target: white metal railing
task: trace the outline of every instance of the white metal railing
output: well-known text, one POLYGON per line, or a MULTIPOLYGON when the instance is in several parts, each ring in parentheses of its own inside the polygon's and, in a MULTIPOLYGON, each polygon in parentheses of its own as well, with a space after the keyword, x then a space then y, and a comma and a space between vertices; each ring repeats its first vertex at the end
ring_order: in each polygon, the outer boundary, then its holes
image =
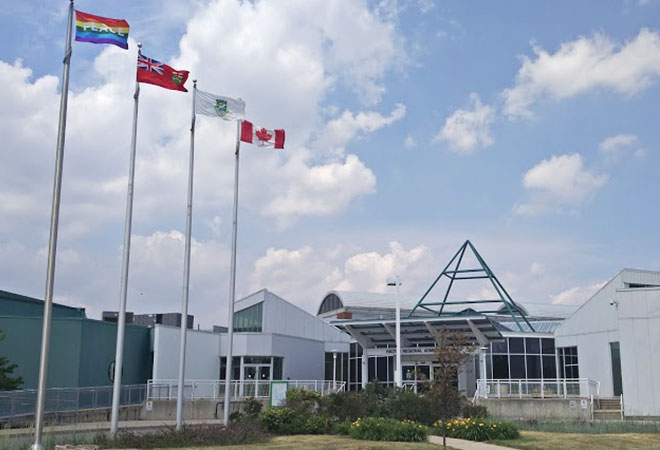
MULTIPOLYGON (((226 391, 226 384, 224 380, 186 380, 184 384, 184 398, 188 400, 205 399, 223 399, 226 391)), ((247 398, 252 397, 261 398, 270 397, 270 380, 249 380, 239 381, 235 380, 230 383, 231 394, 232 398, 247 398)), ((303 388, 319 392, 322 396, 345 390, 345 382, 322 380, 286 380, 289 387, 303 388)), ((148 380, 146 399, 172 400, 177 398, 178 380, 148 380)))
MULTIPOLYGON (((77 411, 86 409, 109 408, 112 402, 113 385, 105 386, 61 388, 46 388, 44 409, 45 413, 56 413, 77 411)), ((0 423, 6 418, 21 416, 29 416, 35 413, 36 406, 37 390, 31 389, 27 390, 0 391, 0 423)), ((143 384, 136 385, 122 385, 120 392, 120 405, 140 404, 144 401, 147 387, 143 384)))
POLYGON ((599 398, 600 382, 584 378, 578 378, 572 379, 562 378, 560 379, 504 379, 500 380, 496 379, 477 380, 477 388, 474 397, 475 401, 478 398, 599 398))

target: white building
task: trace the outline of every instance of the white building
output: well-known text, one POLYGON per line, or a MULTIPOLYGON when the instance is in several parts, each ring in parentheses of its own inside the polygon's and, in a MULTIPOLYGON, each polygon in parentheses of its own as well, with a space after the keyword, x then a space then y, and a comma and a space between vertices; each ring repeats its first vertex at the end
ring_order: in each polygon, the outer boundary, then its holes
MULTIPOLYGON (((467 335, 480 351, 459 371, 459 389, 467 396, 474 395, 478 383, 510 398, 525 394, 530 397, 558 396, 589 397, 595 393, 601 397, 622 396, 626 416, 660 416, 660 272, 624 269, 581 306, 524 303, 514 304, 520 310, 514 314, 503 305, 486 312, 477 305, 449 305, 442 316, 418 309, 410 317, 418 297, 401 296, 402 317, 403 383, 416 387, 420 379, 433 379, 433 351, 441 329, 459 330, 467 335)), ((330 291, 320 302, 317 316, 308 313, 265 289, 236 302, 234 319, 233 379, 267 385, 270 380, 335 380, 346 383, 346 389, 361 389, 371 379, 393 386, 395 345, 394 294, 330 291)), ((226 333, 190 330, 188 336, 186 380, 225 380, 226 333)), ((179 328, 158 325, 153 328, 153 378, 157 380, 175 379, 177 375, 179 328)))
MULTIPOLYGON (((336 370, 338 375, 347 370, 347 357, 350 337, 324 321, 306 312, 267 290, 263 289, 237 302, 235 306, 232 378, 240 381, 257 380, 264 382, 283 379, 300 380, 327 380, 326 370, 330 369, 330 379, 337 354, 336 370)), ((185 378, 195 380, 225 380, 227 334, 189 329, 187 341, 185 378)), ((156 325, 153 330, 153 380, 172 380, 177 378, 178 370, 180 328, 156 325)))
POLYGON ((562 370, 569 376, 589 378, 600 381, 600 395, 605 396, 618 396, 623 394, 625 416, 660 416, 660 272, 629 269, 623 269, 554 331, 554 335, 562 370))

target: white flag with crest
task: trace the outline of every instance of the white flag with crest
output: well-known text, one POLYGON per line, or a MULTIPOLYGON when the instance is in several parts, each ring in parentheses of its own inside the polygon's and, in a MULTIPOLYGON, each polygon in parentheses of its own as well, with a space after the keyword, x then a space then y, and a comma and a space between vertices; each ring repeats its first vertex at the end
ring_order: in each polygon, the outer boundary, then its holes
POLYGON ((241 99, 237 99, 211 94, 197 89, 195 104, 195 113, 214 117, 218 117, 225 120, 235 120, 243 118, 245 114, 245 102, 241 99))

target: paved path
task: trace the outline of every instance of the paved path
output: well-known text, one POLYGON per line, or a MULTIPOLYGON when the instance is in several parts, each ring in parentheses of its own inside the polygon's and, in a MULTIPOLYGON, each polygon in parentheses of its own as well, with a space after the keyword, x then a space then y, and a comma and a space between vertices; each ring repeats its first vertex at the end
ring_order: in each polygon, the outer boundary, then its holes
MULTIPOLYGON (((480 442, 451 438, 447 438, 447 445, 450 447, 461 450, 511 450, 511 447, 506 447, 480 442)), ((434 444, 442 445, 442 436, 429 435, 429 441, 434 444)))

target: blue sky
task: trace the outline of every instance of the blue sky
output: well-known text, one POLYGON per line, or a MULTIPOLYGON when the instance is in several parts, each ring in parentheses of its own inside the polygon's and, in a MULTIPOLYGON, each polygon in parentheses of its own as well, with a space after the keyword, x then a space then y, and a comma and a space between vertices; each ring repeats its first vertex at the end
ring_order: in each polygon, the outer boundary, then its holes
MULTIPOLYGON (((91 316, 117 307, 136 40, 143 42, 145 54, 191 72, 205 91, 247 99, 248 118, 266 127, 287 129, 287 150, 279 153, 243 146, 237 290, 241 296, 265 287, 313 312, 328 289, 385 291, 384 280, 393 271, 402 275, 405 292, 420 295, 466 238, 472 240, 516 300, 580 304, 622 267, 660 269, 658 178, 660 132, 656 124, 660 106, 660 1, 529 2, 401 1, 210 1, 96 2, 80 0, 75 7, 97 15, 127 19, 131 25, 130 51, 74 42, 62 210, 62 226, 55 292, 57 300, 87 307, 91 316)), ((0 14, 6 37, 0 45, 0 82, 4 85, 0 177, 0 289, 42 297, 59 90, 67 1, 13 3, 0 14)), ((145 85, 141 95, 133 246, 128 308, 137 312, 178 310, 180 303, 190 96, 145 85)), ((230 241, 233 125, 204 118, 198 122, 191 310, 205 326, 225 322, 230 241)), ((466 288, 465 296, 487 295, 481 287, 466 288)))

